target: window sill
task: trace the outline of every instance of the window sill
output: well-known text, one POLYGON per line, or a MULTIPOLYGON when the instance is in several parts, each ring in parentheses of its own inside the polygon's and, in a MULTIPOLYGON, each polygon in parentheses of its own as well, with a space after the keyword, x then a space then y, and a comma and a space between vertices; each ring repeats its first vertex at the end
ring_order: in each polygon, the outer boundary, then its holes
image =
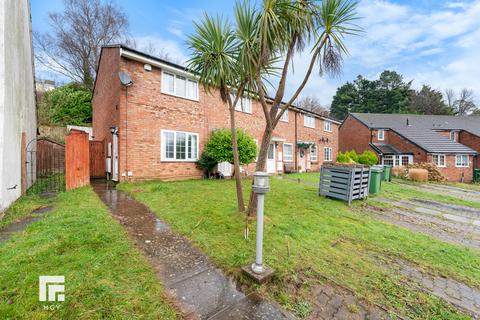
POLYGON ((328 133, 332 133, 334 131, 330 130, 324 130, 324 132, 328 133))
POLYGON ((191 159, 186 160, 182 160, 168 159, 161 159, 161 162, 164 163, 194 163, 198 161, 198 159, 194 160, 189 160, 191 159))
POLYGON ((304 127, 308 128, 315 129, 315 126, 310 126, 304 125, 304 127))
POLYGON ((459 166, 457 165, 454 167, 459 168, 470 168, 470 165, 466 166, 459 166))
POLYGON ((236 112, 238 112, 246 114, 254 114, 251 112, 249 112, 235 109, 236 112))
POLYGON ((199 102, 199 100, 197 97, 196 99, 192 98, 185 97, 171 93, 163 91, 161 91, 161 93, 166 95, 182 99, 192 101, 199 102))

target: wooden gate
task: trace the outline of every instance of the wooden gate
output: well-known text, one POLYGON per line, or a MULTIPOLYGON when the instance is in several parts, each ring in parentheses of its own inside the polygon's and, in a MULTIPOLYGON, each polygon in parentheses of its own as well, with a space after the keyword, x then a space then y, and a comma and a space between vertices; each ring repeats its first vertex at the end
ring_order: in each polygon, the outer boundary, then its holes
POLYGON ((70 134, 65 137, 65 160, 66 190, 68 191, 75 188, 88 185, 90 181, 90 173, 89 138, 88 134, 82 131, 71 130, 70 134))
POLYGON ((89 141, 90 157, 90 178, 104 178, 106 173, 105 162, 105 149, 104 140, 100 141, 89 141))

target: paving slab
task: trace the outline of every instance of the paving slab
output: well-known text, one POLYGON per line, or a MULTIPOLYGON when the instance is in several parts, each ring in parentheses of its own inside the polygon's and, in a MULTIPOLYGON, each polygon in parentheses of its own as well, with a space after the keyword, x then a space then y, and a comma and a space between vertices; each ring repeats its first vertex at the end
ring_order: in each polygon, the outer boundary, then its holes
POLYGON ((95 180, 92 184, 95 191, 102 200, 106 203, 114 217, 122 224, 139 247, 158 271, 157 274, 172 297, 176 299, 185 315, 201 319, 262 319, 266 320, 275 319, 290 319, 295 318, 275 303, 254 295, 249 292, 245 293, 238 289, 234 281, 228 277, 210 261, 206 255, 192 245, 188 239, 174 232, 169 225, 160 219, 144 205, 134 199, 124 192, 117 190, 114 184, 99 180, 95 180))

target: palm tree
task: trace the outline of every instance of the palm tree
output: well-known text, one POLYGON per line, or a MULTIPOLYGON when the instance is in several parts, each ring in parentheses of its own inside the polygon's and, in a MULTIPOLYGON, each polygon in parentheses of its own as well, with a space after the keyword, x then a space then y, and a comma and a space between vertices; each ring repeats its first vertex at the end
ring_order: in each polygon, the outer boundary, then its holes
POLYGON ((240 55, 240 51, 239 42, 228 21, 218 16, 214 18, 204 13, 204 18, 200 23, 195 23, 195 33, 189 36, 188 45, 192 52, 188 65, 189 69, 198 74, 200 82, 206 91, 210 93, 212 88, 219 90, 222 101, 227 103, 229 107, 231 129, 234 160, 234 164, 238 209, 241 213, 245 211, 240 172, 240 166, 235 123, 235 107, 243 95, 245 90, 248 85, 248 81, 243 77, 246 73, 239 61, 243 59, 240 55))
MULTIPOLYGON (((353 0, 325 0, 321 1, 307 0, 263 0, 262 4, 257 11, 248 2, 238 3, 236 11, 244 14, 236 14, 237 24, 237 34, 248 34, 246 38, 241 40, 245 53, 249 60, 249 65, 255 67, 247 69, 252 72, 249 77, 255 81, 255 94, 261 105, 264 113, 266 122, 256 166, 256 171, 265 171, 268 148, 271 141, 273 132, 283 114, 297 99, 307 83, 316 64, 320 73, 326 72, 332 74, 338 74, 342 67, 343 57, 349 53, 344 41, 346 35, 358 35, 361 30, 353 22, 358 19, 356 12, 357 2, 353 0), (284 102, 286 85, 291 65, 295 54, 305 52, 307 47, 311 48, 309 61, 307 70, 302 80, 291 97, 284 102), (264 75, 277 64, 280 56, 283 61, 278 69, 278 84, 273 88, 274 94, 271 99, 267 98, 266 81, 264 75)), ((252 192, 250 199, 249 214, 254 214, 256 206, 256 198, 252 192)))

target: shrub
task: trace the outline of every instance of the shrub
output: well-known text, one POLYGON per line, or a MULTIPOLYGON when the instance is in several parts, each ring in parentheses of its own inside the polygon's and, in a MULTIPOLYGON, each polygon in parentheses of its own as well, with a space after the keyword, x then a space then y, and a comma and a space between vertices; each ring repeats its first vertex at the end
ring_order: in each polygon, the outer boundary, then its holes
POLYGON ((350 159, 346 153, 338 152, 337 156, 337 160, 335 160, 339 163, 346 163, 350 162, 350 159))
POLYGON ((217 163, 217 161, 206 153, 207 152, 203 151, 200 158, 196 163, 198 167, 204 171, 206 176, 209 177, 211 172, 212 172, 217 163))
POLYGON ((428 181, 428 177, 429 175, 428 170, 424 169, 421 169, 413 168, 409 170, 408 176, 412 181, 423 182, 424 182, 428 181))
POLYGON ((81 125, 90 124, 92 120, 91 92, 77 84, 72 83, 67 85, 56 88, 43 94, 38 104, 38 116, 40 124, 49 125, 58 125, 62 126, 69 125, 81 125))
POLYGON ((370 165, 368 166, 374 165, 378 163, 378 159, 375 153, 371 151, 367 150, 362 153, 362 154, 358 156, 358 162, 361 164, 370 165))
MULTIPOLYGON (((217 162, 225 162, 233 163, 233 153, 232 134, 230 129, 218 129, 213 132, 206 143, 204 153, 217 162)), ((257 152, 257 147, 254 139, 242 130, 237 128, 237 140, 240 164, 249 164, 255 160, 257 152)))
POLYGON ((355 150, 351 150, 351 151, 346 152, 346 155, 353 161, 357 163, 359 162, 359 158, 358 155, 355 150))

